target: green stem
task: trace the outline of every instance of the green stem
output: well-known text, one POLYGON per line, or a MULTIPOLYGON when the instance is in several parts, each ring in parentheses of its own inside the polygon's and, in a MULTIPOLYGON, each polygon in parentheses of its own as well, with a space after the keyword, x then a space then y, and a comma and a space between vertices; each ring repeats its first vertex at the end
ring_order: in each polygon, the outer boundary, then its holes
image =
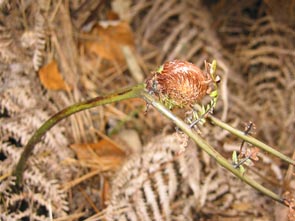
POLYGON ((242 139, 251 144, 267 152, 272 154, 277 157, 293 165, 295 165, 295 161, 278 151, 274 149, 266 144, 248 135, 247 135, 243 132, 234 128, 218 119, 211 115, 209 115, 208 118, 212 123, 226 130, 242 139))
MULTIPOLYGON (((146 92, 144 84, 141 84, 112 94, 91 99, 91 100, 75 104, 64 109, 56 114, 44 123, 35 133, 31 138, 25 147, 14 172, 16 179, 16 184, 18 187, 21 183, 26 163, 33 150, 35 145, 39 142, 45 133, 56 124, 63 119, 75 113, 101 105, 137 97, 141 97, 153 106, 160 112, 175 123, 181 130, 194 140, 195 143, 217 161, 221 165, 245 182, 257 190, 277 201, 281 203, 284 203, 283 199, 278 195, 269 190, 247 176, 242 174, 239 170, 234 168, 231 164, 201 137, 197 133, 193 132, 187 124, 174 115, 150 94, 146 92)), ((286 160, 288 162, 294 164, 294 161, 259 141, 250 137, 222 122, 210 115, 209 119, 217 125, 244 139, 248 142, 260 147, 281 158, 286 160)))
POLYGON ((108 95, 94 98, 90 100, 78 103, 70 106, 62 110, 53 116, 44 123, 34 134, 30 139, 24 149, 15 169, 14 174, 16 177, 16 185, 18 186, 21 184, 24 170, 27 161, 33 150, 35 145, 40 141, 44 134, 60 121, 73 114, 78 112, 105 104, 111 103, 131 98, 139 97, 141 93, 144 89, 144 84, 139 84, 139 85, 131 87, 115 93, 108 95))
POLYGON ((264 187, 244 174, 242 174, 239 170, 234 168, 232 164, 230 163, 211 146, 201 137, 190 128, 187 124, 177 117, 170 111, 157 101, 149 94, 145 92, 141 94, 143 98, 165 116, 172 121, 185 133, 202 149, 206 152, 212 157, 222 166, 231 172, 245 182, 257 190, 261 192, 275 200, 283 204, 284 204, 284 202, 282 198, 278 195, 270 190, 264 187))

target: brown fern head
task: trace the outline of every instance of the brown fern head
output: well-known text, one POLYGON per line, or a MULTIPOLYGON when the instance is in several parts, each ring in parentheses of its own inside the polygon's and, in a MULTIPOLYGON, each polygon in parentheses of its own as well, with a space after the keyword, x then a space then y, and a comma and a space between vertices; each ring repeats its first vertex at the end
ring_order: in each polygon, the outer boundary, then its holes
POLYGON ((195 65, 191 63, 186 61, 175 60, 173 61, 169 61, 164 63, 162 67, 157 71, 152 73, 152 75, 146 80, 147 90, 151 93, 153 93, 159 97, 169 108, 173 108, 174 106, 183 107, 189 107, 198 102, 202 100, 207 93, 211 81, 209 75, 201 70, 195 65))

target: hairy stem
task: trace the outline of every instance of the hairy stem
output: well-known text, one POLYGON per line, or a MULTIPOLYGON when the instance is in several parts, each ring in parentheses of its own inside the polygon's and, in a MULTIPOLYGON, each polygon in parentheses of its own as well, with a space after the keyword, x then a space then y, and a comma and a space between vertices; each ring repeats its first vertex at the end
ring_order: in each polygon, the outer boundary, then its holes
POLYGON ((125 89, 119 92, 104 96, 100 96, 87 101, 81 102, 70 106, 62 110, 53 116, 44 123, 34 134, 30 139, 25 147, 13 173, 16 177, 16 185, 18 186, 21 184, 24 170, 26 165, 26 163, 33 150, 35 145, 40 141, 44 134, 60 121, 75 113, 88 109, 102 105, 119 101, 131 98, 139 97, 141 93, 144 89, 144 84, 140 84, 133 87, 125 89))
POLYGON ((220 154, 202 138, 190 128, 187 124, 177 117, 160 103, 154 99, 151 95, 147 93, 143 93, 142 96, 143 98, 165 116, 173 122, 185 133, 202 149, 206 152, 212 157, 222 166, 228 170, 255 189, 261 192, 275 200, 283 204, 284 204, 284 202, 282 198, 278 195, 270 190, 264 187, 255 181, 244 174, 242 174, 239 170, 234 168, 232 164, 230 163, 220 154))
POLYGON ((274 149, 266 144, 260 141, 249 135, 245 134, 245 133, 230 126, 229 124, 225 123, 211 115, 209 115, 208 118, 212 123, 228 131, 234 135, 251 144, 283 160, 293 165, 295 165, 295 161, 278 151, 274 149))

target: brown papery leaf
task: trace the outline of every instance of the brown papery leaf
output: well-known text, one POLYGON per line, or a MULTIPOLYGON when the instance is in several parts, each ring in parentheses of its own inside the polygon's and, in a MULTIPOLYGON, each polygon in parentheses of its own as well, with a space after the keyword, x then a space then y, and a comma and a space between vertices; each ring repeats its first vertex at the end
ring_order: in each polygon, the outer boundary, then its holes
POLYGON ((59 72, 57 64, 55 60, 53 60, 48 64, 44 66, 39 70, 38 74, 41 82, 44 87, 49 90, 67 90, 71 88, 66 84, 66 83, 62 77, 61 73, 59 72))
POLYGON ((110 142, 104 139, 96 143, 76 144, 71 145, 71 147, 76 153, 79 160, 82 164, 92 168, 99 169, 103 171, 114 170, 119 166, 120 166, 123 161, 125 157, 125 152, 110 142))
POLYGON ((252 204, 250 203, 242 202, 238 202, 233 204, 233 208, 238 211, 243 212, 251 210, 252 206, 252 204))
POLYGON ((257 161, 259 160, 258 155, 260 151, 260 149, 256 147, 252 147, 254 148, 247 149, 246 153, 246 157, 250 157, 251 160, 257 161))
POLYGON ((109 22, 109 24, 103 25, 101 24, 94 27, 91 34, 93 36, 95 36, 96 40, 86 42, 85 46, 87 51, 95 54, 105 59, 122 63, 125 61, 124 55, 122 52, 121 47, 125 45, 129 46, 134 47, 134 40, 132 30, 127 22, 109 22))

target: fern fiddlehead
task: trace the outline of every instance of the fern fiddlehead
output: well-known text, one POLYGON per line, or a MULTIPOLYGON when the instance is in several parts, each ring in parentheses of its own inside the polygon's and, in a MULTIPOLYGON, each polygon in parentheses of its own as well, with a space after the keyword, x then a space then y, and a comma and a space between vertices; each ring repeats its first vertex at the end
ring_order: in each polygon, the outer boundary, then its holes
MULTIPOLYGON (((286 202, 281 197, 240 172, 206 141, 192 130, 190 126, 173 114, 167 107, 170 109, 176 106, 182 108, 190 108, 199 101, 208 93, 209 86, 213 81, 213 90, 208 94, 211 98, 210 103, 203 108, 202 115, 206 114, 211 122, 248 142, 253 143, 258 147, 278 157, 291 164, 295 165, 295 161, 281 153, 268 146, 262 142, 248 136, 242 132, 232 128, 228 124, 224 123, 213 117, 210 113, 216 105, 218 98, 217 84, 218 78, 216 75, 216 60, 209 65, 209 74, 205 74, 199 68, 188 62, 178 61, 166 62, 161 69, 152 73, 152 77, 147 79, 146 84, 140 84, 124 90, 105 96, 99 97, 70 106, 59 112, 45 122, 33 135, 25 147, 20 159, 14 171, 17 187, 21 184, 24 169, 27 161, 33 150, 35 145, 39 142, 44 134, 60 121, 75 113, 98 106, 123 100, 138 97, 143 99, 150 104, 179 127, 185 133, 202 149, 215 159, 219 164, 254 188, 275 200, 286 205, 286 202), (157 101, 153 95, 157 95, 159 99, 157 101)), ((197 121, 203 120, 198 118, 197 121)))

